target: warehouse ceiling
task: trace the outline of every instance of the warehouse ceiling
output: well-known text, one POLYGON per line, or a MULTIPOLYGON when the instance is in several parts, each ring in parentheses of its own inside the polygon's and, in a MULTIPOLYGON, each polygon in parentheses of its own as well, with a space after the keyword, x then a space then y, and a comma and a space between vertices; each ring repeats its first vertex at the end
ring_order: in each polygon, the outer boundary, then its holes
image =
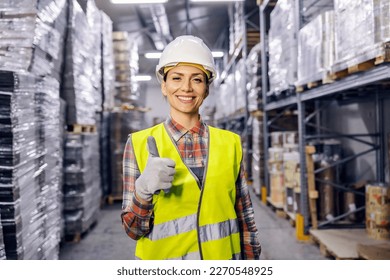
MULTIPOLYGON (((112 19, 114 31, 127 31, 131 37, 138 42, 140 57, 139 63, 140 67, 140 73, 145 74, 153 74, 157 61, 148 59, 143 56, 144 52, 160 50, 175 37, 188 34, 197 36, 203 39, 208 46, 213 50, 227 50, 228 46, 229 18, 229 5, 235 4, 226 2, 214 3, 194 3, 189 0, 170 0, 166 3, 162 4, 114 4, 109 0, 95 0, 97 7, 103 11, 112 19)), ((259 8, 256 4, 256 0, 246 0, 245 5, 246 13, 259 8)))

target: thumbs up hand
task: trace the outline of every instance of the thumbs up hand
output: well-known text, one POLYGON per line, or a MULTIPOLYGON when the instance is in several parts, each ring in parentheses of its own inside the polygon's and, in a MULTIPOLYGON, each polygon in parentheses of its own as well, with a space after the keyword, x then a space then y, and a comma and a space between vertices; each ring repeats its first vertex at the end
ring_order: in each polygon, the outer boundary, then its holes
POLYGON ((148 161, 144 170, 140 177, 136 180, 135 184, 135 188, 137 196, 142 199, 147 201, 151 201, 154 193, 158 193, 161 189, 162 190, 167 193, 170 189, 172 187, 172 183, 175 172, 175 162, 168 158, 160 158, 159 155, 154 137, 150 135, 147 140, 147 144, 149 153, 148 161))

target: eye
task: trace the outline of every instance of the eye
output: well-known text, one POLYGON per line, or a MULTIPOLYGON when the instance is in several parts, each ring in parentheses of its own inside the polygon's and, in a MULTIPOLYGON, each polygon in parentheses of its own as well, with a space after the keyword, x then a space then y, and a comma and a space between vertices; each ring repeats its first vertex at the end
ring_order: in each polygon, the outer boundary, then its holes
POLYGON ((193 80, 197 83, 202 83, 203 81, 203 79, 201 78, 194 78, 193 80))
POLYGON ((175 77, 172 77, 172 80, 178 81, 181 80, 181 77, 177 76, 173 76, 175 77))

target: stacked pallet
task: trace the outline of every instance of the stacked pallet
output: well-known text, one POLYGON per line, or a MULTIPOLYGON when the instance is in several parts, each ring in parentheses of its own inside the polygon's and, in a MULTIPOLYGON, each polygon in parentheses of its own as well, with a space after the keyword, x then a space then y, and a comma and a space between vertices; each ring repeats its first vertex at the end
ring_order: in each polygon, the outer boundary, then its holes
POLYGON ((103 95, 102 99, 104 111, 110 111, 114 106, 115 84, 115 67, 114 63, 113 40, 113 25, 112 21, 105 13, 101 11, 102 27, 102 79, 103 95))
POLYGON ((61 225, 61 210, 60 189, 62 160, 61 155, 61 144, 59 82, 61 74, 63 46, 66 24, 66 0, 31 1, 15 0, 0 4, 1 17, 0 22, 2 33, 0 62, 1 74, 1 125, 0 184, 1 188, 0 205, 6 254, 8 259, 58 259, 61 225))
POLYGON ((268 71, 270 86, 270 99, 277 99, 285 95, 293 94, 295 88, 294 85, 297 79, 297 39, 295 13, 295 1, 281 0, 283 1, 278 1, 270 16, 269 43, 269 73, 268 71))
POLYGON ((113 40, 115 68, 115 84, 116 88, 115 101, 115 106, 120 106, 124 103, 129 103, 136 106, 139 98, 139 85, 135 77, 139 70, 139 61, 138 48, 136 43, 132 41, 127 32, 113 32, 113 40))
POLYGON ((65 138, 64 167, 64 183, 63 187, 64 203, 65 236, 67 238, 71 237, 73 240, 77 241, 83 233, 87 231, 97 220, 100 209, 101 191, 100 185, 99 160, 99 141, 97 132, 83 133, 66 133, 65 138))
POLYGON ((251 169, 252 185, 254 192, 259 196, 261 192, 261 189, 264 185, 264 147, 263 138, 264 140, 263 133, 263 122, 261 116, 254 116, 252 124, 252 150, 251 169))
POLYGON ((93 49, 95 44, 100 44, 100 42, 95 42, 86 15, 76 0, 71 0, 69 3, 69 18, 67 34, 65 58, 65 65, 61 95, 67 104, 66 120, 68 125, 72 125, 76 124, 83 125, 96 125, 95 114, 95 95, 98 94, 95 89, 91 79, 94 69, 94 55, 91 55, 91 49, 93 49))
POLYGON ((270 203, 277 208, 283 208, 284 194, 284 187, 283 164, 283 132, 271 132, 271 146, 268 150, 269 159, 268 160, 268 169, 270 181, 270 197, 269 195, 270 203))
POLYGON ((337 79, 356 72, 367 70, 378 64, 389 61, 388 52, 390 38, 389 17, 390 3, 386 0, 354 0, 342 1, 338 0, 334 1, 335 21, 335 45, 337 46, 335 56, 335 62, 331 69, 333 77, 337 79))
POLYGON ((70 0, 69 5, 69 11, 68 34, 66 44, 66 54, 62 92, 67 105, 66 123, 69 131, 65 134, 64 153, 64 172, 63 195, 64 211, 63 215, 64 221, 64 233, 66 240, 70 237, 76 240, 96 222, 101 203, 100 154, 99 135, 97 129, 98 122, 101 118, 102 104, 101 65, 101 53, 102 37, 101 14, 92 0, 85 1, 84 6, 85 12, 76 0, 70 0))
POLYGON ((258 112, 262 107, 262 96, 261 85, 262 81, 261 60, 261 45, 257 43, 252 49, 248 55, 246 63, 247 67, 246 66, 247 74, 247 83, 246 90, 247 88, 248 108, 249 112, 258 112))
POLYGON ((331 82, 329 75, 330 69, 334 62, 334 51, 335 46, 334 41, 334 11, 328 11, 319 15, 299 30, 298 37, 298 74, 296 83, 297 91, 302 91, 307 88, 309 89, 318 85, 331 82))
POLYGON ((98 131, 100 138, 100 155, 101 153, 100 161, 101 177, 102 195, 107 196, 111 190, 111 177, 110 154, 111 154, 110 147, 110 133, 109 129, 110 123, 110 116, 111 112, 114 107, 115 83, 115 70, 112 31, 113 25, 112 21, 105 13, 101 11, 102 29, 102 112, 99 114, 98 131))
POLYGON ((295 194, 300 193, 300 171, 299 166, 300 159, 298 149, 298 134, 294 131, 284 132, 283 137, 283 146, 284 150, 283 155, 283 165, 284 187, 284 193, 285 191, 283 207, 285 212, 292 215, 296 213, 298 209, 298 203, 299 203, 296 199, 297 195, 295 194))
POLYGON ((103 28, 102 23, 102 14, 98 8, 97 8, 94 0, 88 0, 86 4, 85 14, 88 24, 92 42, 94 42, 89 50, 92 61, 92 72, 89 78, 91 82, 93 89, 94 95, 93 93, 94 100, 95 112, 101 112, 103 107, 102 88, 102 32, 103 28))
POLYGON ((35 171, 39 169, 35 160, 37 153, 36 123, 34 117, 34 108, 30 106, 34 101, 34 90, 30 86, 35 83, 33 75, 27 76, 17 75, 12 72, 1 72, 1 84, 2 92, 0 95, 1 102, 0 109, 2 119, 1 140, 2 150, 0 156, 0 175, 1 196, 0 206, 2 218, 2 223, 6 253, 8 259, 25 259, 27 254, 30 257, 39 259, 38 253, 39 247, 43 242, 42 233, 41 229, 43 222, 42 216, 38 208, 39 200, 37 193, 39 193, 39 188, 37 182, 33 179, 35 171), (33 235, 30 233, 39 233, 33 235))
POLYGON ((244 13, 243 7, 243 3, 237 2, 232 6, 231 5, 229 32, 229 55, 233 55, 237 48, 239 44, 243 42, 245 27, 245 23, 243 19, 244 18, 243 11, 244 13))

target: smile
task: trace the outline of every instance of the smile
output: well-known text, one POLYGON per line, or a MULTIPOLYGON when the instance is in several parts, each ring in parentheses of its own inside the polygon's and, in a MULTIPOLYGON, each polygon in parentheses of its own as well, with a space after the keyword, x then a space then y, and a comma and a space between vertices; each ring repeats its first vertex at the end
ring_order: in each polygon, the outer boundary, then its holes
POLYGON ((194 98, 195 100, 195 97, 181 96, 177 96, 177 98, 181 101, 185 102, 189 102, 193 100, 194 98))

